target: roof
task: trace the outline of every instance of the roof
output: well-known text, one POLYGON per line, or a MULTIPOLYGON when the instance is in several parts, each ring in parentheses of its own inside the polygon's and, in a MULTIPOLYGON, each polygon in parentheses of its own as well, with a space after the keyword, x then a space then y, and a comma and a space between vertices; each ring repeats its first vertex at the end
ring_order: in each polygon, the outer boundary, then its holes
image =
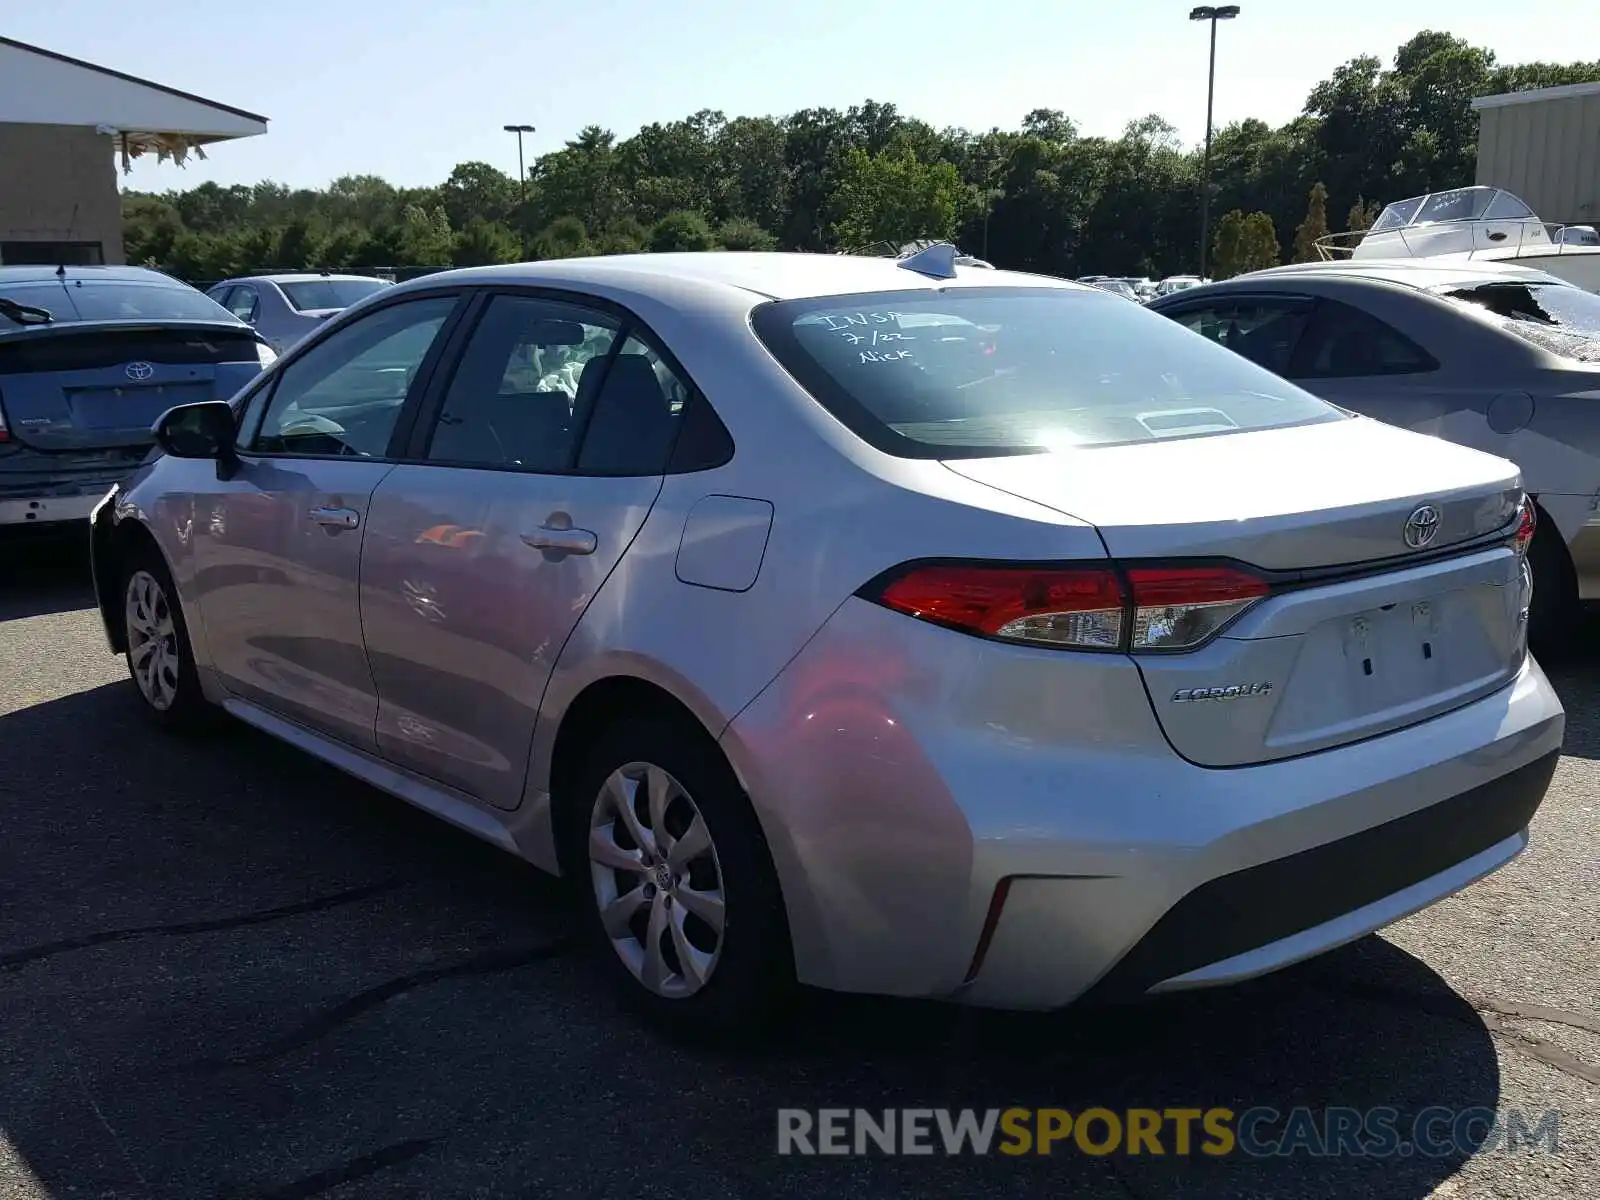
MULTIPOLYGON (((135 282, 184 288, 189 286, 162 272, 149 268, 133 266, 70 266, 65 268, 65 279, 69 281, 112 281, 135 282)), ((15 266, 0 266, 0 284, 32 282, 54 282, 61 278, 56 267, 37 265, 19 265, 15 266)))
POLYGON ((899 260, 877 257, 813 253, 719 251, 640 254, 551 260, 455 270, 428 275, 398 286, 409 289, 455 283, 511 283, 647 285, 652 282, 688 281, 725 286, 772 299, 794 299, 820 296, 955 287, 1045 287, 1090 291, 1078 283, 1053 277, 957 265, 955 279, 932 279, 899 265, 899 260))
POLYGON ((1471 103, 1474 110, 1577 98, 1600 94, 1600 81, 1596 81, 1498 94, 1474 98, 1471 103))
POLYGON ((287 283, 335 281, 386 282, 377 276, 369 274, 326 272, 286 272, 280 273, 269 272, 263 273, 227 277, 215 285, 258 282, 287 283))
POLYGON ((1445 286, 1493 278, 1523 279, 1532 282, 1567 282, 1546 272, 1503 260, 1477 259, 1442 262, 1413 259, 1369 259, 1365 260, 1338 260, 1283 265, 1245 274, 1228 281, 1291 277, 1304 274, 1352 278, 1376 279, 1418 288, 1445 286))
POLYGON ((0 123, 87 126, 132 137, 181 139, 188 146, 266 133, 267 117, 0 35, 0 123))

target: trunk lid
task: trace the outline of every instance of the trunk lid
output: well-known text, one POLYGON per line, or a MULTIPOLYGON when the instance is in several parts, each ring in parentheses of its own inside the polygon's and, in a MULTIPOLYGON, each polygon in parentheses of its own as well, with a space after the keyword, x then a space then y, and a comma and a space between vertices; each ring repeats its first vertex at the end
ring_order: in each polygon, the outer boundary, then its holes
POLYGON ((951 470, 1091 522, 1114 559, 1227 559, 1261 570, 1275 589, 1215 639, 1193 651, 1135 656, 1157 718, 1178 753, 1202 766, 1240 766, 1326 749, 1404 727, 1483 697, 1508 683, 1523 663, 1528 585, 1522 558, 1508 545, 1522 491, 1519 469, 1505 460, 1362 418, 1338 423, 1025 457, 947 462, 951 470), (1425 505, 1438 517, 1424 546, 1409 545, 1405 530, 1425 505))
POLYGON ((13 439, 41 451, 78 451, 149 445, 151 424, 165 410, 181 403, 228 398, 262 369, 255 331, 229 322, 73 322, 27 327, 0 335, 0 405, 13 439))

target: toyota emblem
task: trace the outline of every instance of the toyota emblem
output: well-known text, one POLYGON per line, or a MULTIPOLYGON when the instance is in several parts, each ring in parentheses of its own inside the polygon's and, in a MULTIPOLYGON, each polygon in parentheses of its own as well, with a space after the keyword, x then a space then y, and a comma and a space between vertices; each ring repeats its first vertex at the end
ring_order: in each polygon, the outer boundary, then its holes
POLYGON ((151 363, 144 361, 129 362, 125 368, 125 373, 129 379, 136 381, 144 381, 149 379, 153 376, 155 369, 151 363))
POLYGON ((1438 509, 1434 506, 1425 504, 1413 511, 1406 521, 1403 530, 1404 541, 1408 547, 1415 549, 1426 547, 1435 537, 1438 531, 1441 517, 1438 509))

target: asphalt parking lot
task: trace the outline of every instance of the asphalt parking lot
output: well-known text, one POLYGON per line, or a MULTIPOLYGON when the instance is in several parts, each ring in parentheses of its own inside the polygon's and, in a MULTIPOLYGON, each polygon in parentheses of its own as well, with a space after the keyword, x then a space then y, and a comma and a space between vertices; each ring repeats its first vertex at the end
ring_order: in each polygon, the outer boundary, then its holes
POLYGON ((202 744, 173 743, 148 731, 92 611, 84 557, 76 543, 6 546, 0 568, 0 1197, 432 1197, 647 1194, 655 1198, 1112 1196, 1121 1198, 1600 1196, 1600 652, 1552 671, 1569 711, 1567 752, 1523 858, 1461 896, 1335 954, 1248 986, 1109 1012, 1025 1016, 818 996, 782 1044, 730 1057, 660 1042, 614 1005, 570 943, 558 891, 530 869, 245 728, 202 744), (1049 1157, 777 1157, 778 1108, 1093 1107, 1429 1108, 1560 1111, 1559 1149, 1364 1158, 1093 1157, 1065 1147, 1049 1157))

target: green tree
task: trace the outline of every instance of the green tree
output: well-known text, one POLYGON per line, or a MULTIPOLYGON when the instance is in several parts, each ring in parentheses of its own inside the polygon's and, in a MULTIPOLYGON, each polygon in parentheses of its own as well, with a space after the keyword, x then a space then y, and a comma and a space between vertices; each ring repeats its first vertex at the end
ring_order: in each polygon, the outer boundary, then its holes
POLYGON ((716 231, 715 242, 723 248, 732 251, 769 251, 777 248, 777 239, 754 222, 746 219, 735 219, 724 223, 716 231))
POLYGON ((832 240, 841 248, 865 247, 886 243, 894 247, 916 239, 950 239, 954 234, 965 190, 954 166, 948 163, 924 163, 907 149, 873 154, 855 147, 846 155, 833 196, 832 240))
POLYGON ((679 211, 667 214, 650 229, 648 245, 651 252, 702 251, 713 249, 715 245, 713 235, 705 219, 700 213, 692 211, 679 211))
POLYGON ((404 261, 402 265, 415 266, 442 266, 450 263, 455 247, 455 238, 443 207, 428 209, 412 203, 403 211, 400 238, 400 253, 404 261))
POLYGON ((451 227, 464 230, 474 221, 503 221, 510 215, 518 202, 518 181, 489 164, 474 161, 458 164, 438 190, 439 200, 451 227))
POLYGON ((585 256, 591 253, 592 249, 584 223, 575 216, 565 216, 556 219, 543 229, 534 240, 532 248, 536 259, 556 259, 585 256))
POLYGON ((516 261, 520 256, 520 246, 517 236, 501 223, 478 218, 470 221, 454 238, 451 255, 451 264, 459 267, 496 264, 516 261))
POLYGON ((635 217, 628 215, 616 219, 595 238, 595 251, 603 255, 637 253, 646 249, 650 233, 635 217))
POLYGON ((1222 216, 1218 221, 1213 242, 1211 264, 1211 275, 1217 279, 1228 279, 1240 273, 1244 269, 1241 265, 1244 247, 1245 214, 1240 209, 1233 209, 1222 216))
POLYGON ((1239 265, 1240 273, 1270 268, 1280 264, 1280 248, 1275 227, 1270 214, 1258 211, 1250 214, 1245 218, 1242 231, 1239 265))
POLYGON ((1297 226, 1294 241, 1294 262, 1303 263, 1319 261, 1321 256, 1316 247, 1317 241, 1329 233, 1326 216, 1327 188, 1319 181, 1312 187, 1304 220, 1297 226))

